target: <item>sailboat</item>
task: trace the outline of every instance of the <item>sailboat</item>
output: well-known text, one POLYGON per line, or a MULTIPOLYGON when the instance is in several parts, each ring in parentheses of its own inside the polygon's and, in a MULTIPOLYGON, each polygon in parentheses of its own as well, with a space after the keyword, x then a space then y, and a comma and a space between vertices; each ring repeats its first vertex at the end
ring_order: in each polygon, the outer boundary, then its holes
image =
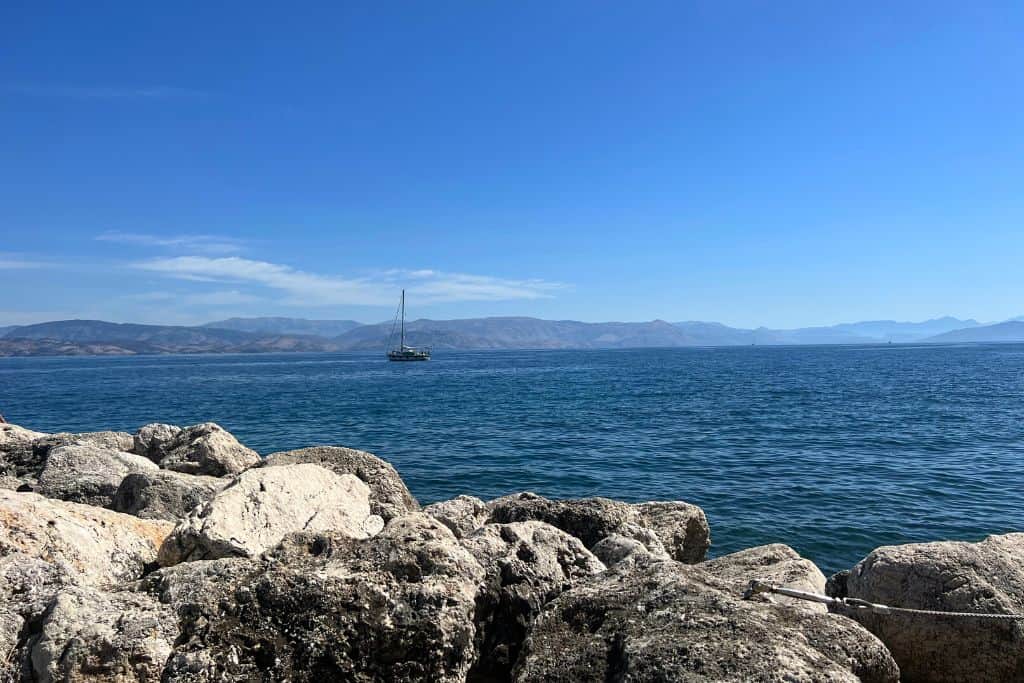
MULTIPOLYGON (((401 294, 400 307, 400 316, 401 320, 400 335, 400 342, 399 346, 389 348, 387 355, 388 361, 425 361, 429 360, 431 351, 429 347, 425 348, 417 348, 406 345, 404 339, 405 299, 405 290, 403 289, 401 294)), ((393 324, 391 336, 389 340, 394 337, 394 324, 393 324)))

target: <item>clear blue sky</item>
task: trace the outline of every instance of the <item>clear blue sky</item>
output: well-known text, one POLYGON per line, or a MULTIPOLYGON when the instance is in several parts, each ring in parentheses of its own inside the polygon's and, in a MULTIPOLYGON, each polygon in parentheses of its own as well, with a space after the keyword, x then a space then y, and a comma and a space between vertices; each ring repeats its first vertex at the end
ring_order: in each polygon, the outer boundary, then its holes
POLYGON ((399 286, 409 287, 413 317, 520 315, 588 320, 711 319, 735 325, 786 327, 875 318, 920 319, 947 314, 997 321, 1024 311, 1024 4, 971 2, 470 2, 192 3, 3 3, 0 22, 0 325, 79 316, 150 322, 198 322, 234 315, 274 314, 373 321, 390 317, 399 286))

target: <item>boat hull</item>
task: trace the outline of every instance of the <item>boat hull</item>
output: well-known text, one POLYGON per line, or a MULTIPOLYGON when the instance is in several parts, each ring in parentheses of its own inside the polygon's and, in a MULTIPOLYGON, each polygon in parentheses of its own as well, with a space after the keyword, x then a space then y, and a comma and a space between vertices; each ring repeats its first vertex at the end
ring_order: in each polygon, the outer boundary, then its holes
POLYGON ((394 362, 426 361, 430 359, 430 354, 419 352, 414 353, 390 352, 388 354, 388 360, 394 362))

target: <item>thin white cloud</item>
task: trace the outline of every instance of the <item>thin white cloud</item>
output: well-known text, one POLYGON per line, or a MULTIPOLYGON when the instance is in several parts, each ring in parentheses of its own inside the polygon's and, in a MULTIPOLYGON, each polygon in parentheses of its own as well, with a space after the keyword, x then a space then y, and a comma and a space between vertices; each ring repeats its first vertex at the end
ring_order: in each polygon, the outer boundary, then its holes
POLYGON ((158 248, 196 251, 213 254, 235 253, 241 250, 243 245, 242 241, 231 237, 203 234, 167 236, 158 236, 149 234, 109 231, 94 237, 99 241, 158 248))
POLYGON ((70 98, 79 99, 170 99, 196 97, 204 94, 200 91, 184 88, 160 85, 136 87, 98 86, 83 86, 60 84, 12 84, 2 87, 3 91, 12 94, 37 97, 70 98))
POLYGON ((253 295, 247 294, 237 290, 224 290, 222 291, 215 291, 186 295, 182 300, 184 304, 195 306, 231 306, 255 303, 261 301, 261 298, 253 295))
POLYGON ((13 254, 0 252, 0 270, 15 270, 41 268, 49 267, 54 265, 53 263, 25 258, 17 254, 13 254))
POLYGON ((311 273, 284 265, 236 257, 182 256, 149 260, 133 264, 134 268, 178 279, 257 285, 285 293, 285 304, 310 306, 333 305, 389 305, 393 303, 396 290, 404 286, 414 289, 418 300, 425 303, 469 301, 490 301, 549 298, 567 285, 536 279, 519 280, 428 270, 389 270, 363 277, 352 278, 311 273))

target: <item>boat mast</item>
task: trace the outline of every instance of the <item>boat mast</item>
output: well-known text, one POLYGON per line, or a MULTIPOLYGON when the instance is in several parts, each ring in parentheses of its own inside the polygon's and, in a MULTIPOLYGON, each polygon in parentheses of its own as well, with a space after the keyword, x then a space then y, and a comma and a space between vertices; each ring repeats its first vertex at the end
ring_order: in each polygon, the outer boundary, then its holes
POLYGON ((403 350, 405 349, 404 338, 404 327, 405 295, 405 291, 406 290, 402 289, 401 298, 401 344, 400 349, 403 350))

